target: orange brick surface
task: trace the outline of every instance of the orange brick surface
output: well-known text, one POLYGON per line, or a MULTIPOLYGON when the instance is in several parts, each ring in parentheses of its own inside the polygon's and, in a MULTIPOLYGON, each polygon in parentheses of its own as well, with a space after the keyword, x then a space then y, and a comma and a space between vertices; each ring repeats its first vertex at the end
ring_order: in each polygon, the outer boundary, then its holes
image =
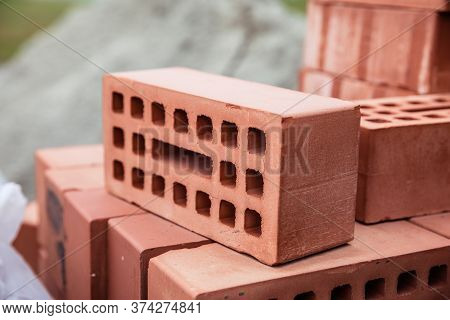
POLYGON ((99 166, 94 166, 90 167, 86 167, 63 169, 50 169, 45 171, 44 178, 44 197, 43 201, 44 215, 47 223, 40 226, 40 230, 44 236, 40 245, 45 259, 39 261, 39 272, 42 273, 41 280, 54 298, 59 299, 65 298, 66 284, 67 279, 65 261, 61 259, 65 256, 66 251, 64 239, 65 239, 64 221, 66 217, 66 202, 65 195, 68 191, 92 189, 102 187, 104 183, 103 167, 99 166))
POLYGON ((228 249, 218 244, 212 244, 193 249, 172 251, 152 259, 149 266, 149 299, 444 299, 450 295, 450 275, 449 271, 450 255, 450 240, 405 221, 399 221, 368 226, 357 224, 355 230, 355 240, 346 245, 278 267, 269 267, 261 264, 249 257, 228 249))
POLYGON ((104 79, 104 127, 106 162, 106 182, 108 190, 114 194, 192 230, 235 249, 252 255, 266 264, 278 264, 351 241, 354 223, 354 197, 356 186, 359 111, 355 104, 339 100, 308 95, 298 92, 180 68, 172 68, 107 75, 104 79))
POLYGON ((450 239, 450 212, 433 215, 417 217, 410 219, 411 222, 424 228, 441 235, 449 239, 450 239))
POLYGON ((357 210, 357 220, 368 223, 390 220, 442 212, 450 209, 450 190, 449 186, 450 176, 450 94, 415 96, 357 101, 360 105, 362 114, 361 127, 359 174, 357 210))

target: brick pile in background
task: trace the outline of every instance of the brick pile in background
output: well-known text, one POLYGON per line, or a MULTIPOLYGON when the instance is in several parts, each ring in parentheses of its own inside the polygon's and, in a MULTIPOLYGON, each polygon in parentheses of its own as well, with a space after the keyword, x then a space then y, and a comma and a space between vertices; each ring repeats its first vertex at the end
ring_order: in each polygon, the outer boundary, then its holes
POLYGON ((450 31, 450 15, 448 1, 443 0, 429 1, 408 1, 362 0, 310 0, 308 11, 308 29, 304 65, 299 74, 299 85, 300 91, 351 100, 393 96, 436 93, 450 91, 450 63, 448 58, 450 31))

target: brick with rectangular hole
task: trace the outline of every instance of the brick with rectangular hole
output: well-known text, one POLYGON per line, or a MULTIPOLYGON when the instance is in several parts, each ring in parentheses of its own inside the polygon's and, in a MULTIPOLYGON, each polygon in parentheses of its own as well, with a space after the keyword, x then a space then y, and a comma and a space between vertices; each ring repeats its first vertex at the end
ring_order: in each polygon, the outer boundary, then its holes
MULTIPOLYGON (((305 55, 305 67, 324 71, 366 81, 378 85, 385 85, 404 88, 420 94, 426 94, 450 91, 450 64, 446 54, 450 48, 448 40, 450 33, 450 13, 427 10, 411 10, 400 7, 380 6, 375 2, 364 5, 342 4, 337 1, 320 1, 310 1, 308 12, 308 33, 312 36, 307 38, 307 49, 305 55)), ((428 9, 433 6, 428 4, 428 9)))
POLYGON ((211 241, 201 236, 187 230, 157 216, 152 214, 140 214, 125 219, 121 218, 116 218, 108 220, 107 244, 108 248, 107 261, 107 290, 107 299, 131 300, 147 299, 147 288, 148 280, 151 276, 148 272, 148 265, 150 260, 158 256, 172 250, 195 248, 207 244, 211 243, 211 241))
POLYGON ((416 217, 409 220, 417 225, 450 239, 450 212, 446 212, 446 213, 417 217, 416 217))
POLYGON ((46 252, 46 259, 38 261, 38 271, 42 274, 41 279, 43 283, 55 299, 66 299, 67 268, 64 258, 67 252, 65 244, 66 230, 64 222, 67 217, 67 203, 66 196, 67 192, 75 190, 88 190, 103 187, 104 182, 104 178, 103 174, 104 170, 102 166, 92 166, 82 167, 51 169, 46 170, 44 176, 44 201, 43 206, 44 210, 41 216, 45 218, 45 224, 41 223, 39 232, 43 234, 39 245, 41 249, 46 252))
POLYGON ((169 220, 232 248, 249 254, 269 265, 279 264, 346 243, 352 239, 354 223, 354 203, 356 191, 359 120, 359 111, 355 103, 347 102, 181 68, 162 69, 121 73, 104 76, 104 96, 103 100, 107 189, 116 196, 139 205, 169 220), (130 116, 130 97, 139 97, 144 103, 143 118, 138 121, 130 116), (139 152, 128 142, 135 133, 142 135, 146 151, 139 152), (113 132, 114 127, 124 130, 125 148, 115 147, 113 132), (124 113, 114 112, 114 93, 123 94, 124 113), (141 170, 144 174, 142 181, 132 174, 141 170))
POLYGON ((174 251, 159 256, 151 260, 149 266, 148 299, 295 299, 300 300, 331 299, 442 299, 449 296, 450 292, 449 266, 450 262, 450 240, 405 221, 378 223, 370 226, 357 223, 355 229, 355 240, 346 245, 284 265, 270 268, 259 263, 252 258, 216 244, 209 244, 195 249, 174 251), (413 234, 414 241, 410 240, 413 234))
POLYGON ((450 174, 449 168, 450 154, 450 94, 437 95, 413 96, 395 98, 390 98, 356 101, 360 104, 362 113, 360 147, 359 177, 357 203, 357 220, 367 223, 371 223, 442 212, 450 209, 450 190, 449 186, 450 174))

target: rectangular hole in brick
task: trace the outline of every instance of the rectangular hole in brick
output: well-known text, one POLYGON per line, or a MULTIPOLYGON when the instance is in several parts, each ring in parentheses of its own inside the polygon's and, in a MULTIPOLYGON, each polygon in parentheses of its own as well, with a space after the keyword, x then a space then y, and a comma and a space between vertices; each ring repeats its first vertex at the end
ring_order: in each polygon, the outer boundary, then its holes
POLYGON ((201 191, 197 191, 196 194, 196 209, 197 213, 208 216, 210 216, 211 202, 209 195, 206 193, 201 191))
POLYGON ((213 163, 211 158, 205 155, 189 150, 155 139, 152 139, 152 157, 155 159, 169 162, 177 168, 186 172, 192 172, 202 176, 210 177, 212 175, 213 163))
POLYGON ((160 197, 164 197, 165 189, 165 179, 161 176, 154 174, 152 176, 152 193, 160 197))
POLYGON ((237 128, 236 124, 231 122, 225 121, 223 121, 221 127, 221 141, 223 145, 231 147, 237 147, 238 128, 237 128))
POLYGON ((117 160, 114 160, 113 163, 113 176, 116 180, 123 181, 125 176, 124 167, 123 163, 117 160))
POLYGON ((163 104, 156 102, 152 102, 151 109, 152 118, 152 122, 157 125, 164 126, 165 122, 165 109, 163 104))
POLYGON ((346 284, 334 288, 331 292, 331 299, 334 300, 351 300, 352 298, 352 288, 350 284, 346 284))
POLYGON ((113 112, 118 113, 123 113, 124 111, 124 99, 123 94, 122 94, 118 92, 113 92, 112 95, 112 108, 113 112))
POLYGON ((187 133, 188 131, 189 122, 187 112, 181 109, 175 109, 174 114, 174 129, 176 132, 187 133))
POLYGON ((253 195, 258 196, 262 196, 263 194, 264 183, 262 174, 258 171, 251 169, 247 169, 246 172, 246 189, 247 193, 253 195))
POLYGON ((131 116, 134 118, 138 119, 142 119, 144 115, 144 104, 142 99, 138 97, 132 97, 131 100, 131 116))
POLYGON ((136 168, 133 168, 132 171, 132 186, 138 189, 144 189, 144 171, 140 169, 136 168))
POLYGON ((412 113, 423 112, 430 111, 434 111, 445 110, 450 109, 450 105, 446 106, 432 106, 421 108, 406 108, 401 110, 407 112, 412 113))
POLYGON ((261 234, 261 228, 262 220, 260 215, 257 211, 249 209, 246 209, 245 213, 244 226, 245 231, 250 234, 259 237, 261 234))
POLYGON ((266 137, 264 132, 256 128, 249 128, 248 131, 248 149, 249 153, 262 154, 264 154, 266 149, 266 137))
POLYGON ((237 180, 236 172, 236 168, 234 164, 230 162, 225 161, 221 161, 220 164, 220 181, 222 185, 234 187, 236 186, 236 178, 237 180))
POLYGON ((445 285, 447 282, 447 265, 440 265, 436 266, 433 266, 429 271, 428 279, 428 283, 430 286, 437 287, 445 285))
POLYGON ((296 295, 294 298, 294 300, 315 300, 316 298, 316 294, 312 291, 307 291, 309 292, 304 292, 296 295))
POLYGON ((224 224, 228 226, 233 227, 235 226, 236 213, 236 209, 234 205, 227 201, 223 200, 220 202, 219 213, 219 220, 224 224))
POLYGON ((132 140, 132 150, 134 154, 143 155, 145 154, 145 139, 143 135, 137 133, 133 133, 132 140))
POLYGON ((415 270, 407 272, 402 273, 398 276, 397 285, 397 294, 404 295, 402 294, 407 294, 412 292, 416 289, 417 285, 417 274, 415 270))
POLYGON ((200 139, 207 140, 212 140, 213 134, 213 126, 211 118, 208 117, 204 115, 201 115, 197 117, 197 126, 196 124, 197 131, 197 135, 200 139))
POLYGON ((176 204, 181 206, 186 207, 187 203, 187 191, 186 186, 183 185, 183 184, 175 182, 173 186, 173 199, 176 204))
POLYGON ((125 139, 124 138, 124 130, 118 127, 113 127, 113 143, 115 147, 120 148, 124 148, 125 139))
POLYGON ((374 279, 367 282, 365 286, 365 299, 367 300, 378 299, 382 299, 385 295, 385 279, 383 278, 377 278, 379 279, 374 279))

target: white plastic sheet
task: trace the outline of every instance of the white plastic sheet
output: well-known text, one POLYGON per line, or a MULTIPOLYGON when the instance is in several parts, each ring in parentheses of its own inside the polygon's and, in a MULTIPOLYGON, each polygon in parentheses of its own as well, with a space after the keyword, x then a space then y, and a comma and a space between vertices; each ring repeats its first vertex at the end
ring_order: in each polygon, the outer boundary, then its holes
POLYGON ((23 221, 26 204, 26 200, 22 193, 20 186, 16 184, 5 182, 0 173, 0 299, 51 299, 43 286, 36 278, 33 272, 19 254, 12 248, 11 244, 18 232, 22 221, 23 221))

